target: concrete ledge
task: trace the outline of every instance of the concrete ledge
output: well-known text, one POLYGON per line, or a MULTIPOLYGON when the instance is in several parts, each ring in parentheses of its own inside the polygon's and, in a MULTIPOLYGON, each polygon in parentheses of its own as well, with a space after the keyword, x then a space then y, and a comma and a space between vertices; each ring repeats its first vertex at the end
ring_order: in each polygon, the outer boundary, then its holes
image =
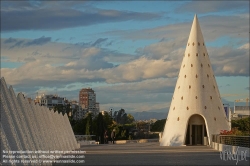
MULTIPOLYGON (((159 142, 159 139, 141 139, 137 140, 119 140, 115 141, 115 144, 120 144, 135 143, 140 143, 155 142, 159 142)), ((92 140, 93 141, 79 141, 78 143, 80 146, 85 145, 99 145, 99 142, 96 142, 92 140)), ((109 143, 110 144, 112 144, 110 140, 109 143)))
POLYGON ((92 141, 80 141, 77 143, 81 145, 79 146, 86 145, 98 145, 99 143, 100 142, 92 141))
POLYGON ((126 140, 119 140, 114 142, 116 143, 114 144, 125 144, 126 142, 126 140))
POLYGON ((137 140, 119 140, 115 141, 115 144, 119 144, 132 143, 140 143, 155 142, 159 142, 159 139, 141 139, 137 140))
POLYGON ((223 151, 224 152, 231 152, 233 154, 238 153, 240 155, 244 153, 242 152, 245 152, 247 157, 250 157, 249 151, 250 153, 250 148, 244 147, 242 147, 227 145, 214 142, 212 142, 211 147, 221 152, 223 151))

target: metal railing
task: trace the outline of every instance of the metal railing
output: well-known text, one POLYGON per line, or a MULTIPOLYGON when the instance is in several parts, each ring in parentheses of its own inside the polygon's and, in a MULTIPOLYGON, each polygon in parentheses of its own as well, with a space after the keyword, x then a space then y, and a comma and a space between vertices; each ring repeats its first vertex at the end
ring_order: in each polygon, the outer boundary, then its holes
POLYGON ((227 135, 212 135, 212 142, 214 142, 222 144, 235 146, 246 147, 250 148, 250 136, 243 136, 227 135))
POLYGON ((95 135, 75 135, 76 140, 79 141, 89 141, 94 140, 95 135))

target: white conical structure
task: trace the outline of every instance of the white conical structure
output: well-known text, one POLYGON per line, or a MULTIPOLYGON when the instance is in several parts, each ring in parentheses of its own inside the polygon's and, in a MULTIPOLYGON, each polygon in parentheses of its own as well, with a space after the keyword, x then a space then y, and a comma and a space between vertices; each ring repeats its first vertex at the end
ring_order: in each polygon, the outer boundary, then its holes
POLYGON ((229 126, 219 92, 207 51, 197 17, 195 14, 190 34, 181 66, 175 89, 169 111, 164 130, 160 144, 162 146, 171 146, 194 145, 205 145, 211 143, 211 134, 219 134, 221 130, 229 130, 229 126))

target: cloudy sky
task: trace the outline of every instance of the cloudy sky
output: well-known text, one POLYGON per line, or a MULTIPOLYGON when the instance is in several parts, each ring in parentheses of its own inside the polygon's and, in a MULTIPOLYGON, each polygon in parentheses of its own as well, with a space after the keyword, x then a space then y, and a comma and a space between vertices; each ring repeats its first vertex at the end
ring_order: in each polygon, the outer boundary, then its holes
MULTIPOLYGON (((5 77, 7 83, 15 88, 15 92, 24 92, 26 96, 34 98, 36 93, 57 94, 71 100, 78 100, 79 89, 90 87, 96 91, 98 101, 102 110, 108 110, 112 107, 116 110, 123 108, 128 112, 139 112, 143 111, 167 113, 175 86, 177 77, 195 13, 197 14, 222 98, 223 103, 229 103, 232 107, 235 100, 249 98, 249 1, 135 1, 102 1, 24 1, 1 1, 1 77, 5 77)), ((246 105, 242 102, 237 104, 246 105)))

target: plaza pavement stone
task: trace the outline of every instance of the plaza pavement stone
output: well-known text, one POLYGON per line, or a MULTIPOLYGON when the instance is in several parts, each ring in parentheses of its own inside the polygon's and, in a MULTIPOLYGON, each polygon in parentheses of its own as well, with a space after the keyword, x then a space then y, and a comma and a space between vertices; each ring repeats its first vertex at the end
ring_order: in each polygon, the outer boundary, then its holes
MULTIPOLYGON (((84 155, 85 157, 78 160, 85 160, 85 163, 77 164, 69 164, 72 165, 106 165, 154 165, 236 165, 237 161, 231 160, 223 161, 220 157, 220 152, 208 146, 180 146, 176 147, 164 146, 160 146, 158 141, 151 143, 138 143, 116 144, 110 144, 90 145, 86 145, 82 146, 77 150, 85 151, 84 155)), ((249 165, 249 158, 243 161, 238 161, 237 165, 249 165)), ((55 165, 70 165, 68 164, 52 164, 55 165)))

